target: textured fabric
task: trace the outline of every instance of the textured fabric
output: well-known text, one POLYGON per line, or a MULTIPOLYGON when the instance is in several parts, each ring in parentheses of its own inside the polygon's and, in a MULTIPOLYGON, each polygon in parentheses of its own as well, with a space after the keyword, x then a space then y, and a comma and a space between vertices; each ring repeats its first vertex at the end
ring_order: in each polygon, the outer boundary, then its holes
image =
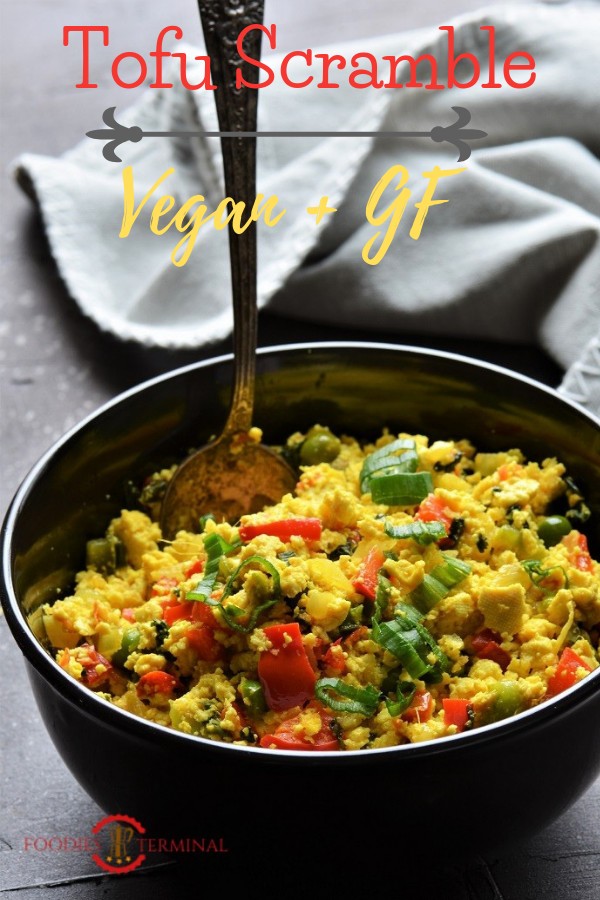
MULTIPOLYGON (((522 49, 536 57, 536 82, 528 89, 356 90, 341 78, 340 90, 309 88, 294 91, 278 82, 259 92, 260 130, 426 130, 455 121, 453 106, 466 106, 473 116, 469 127, 483 129, 489 136, 473 143, 471 159, 457 164, 455 148, 424 139, 387 137, 264 138, 259 141, 258 190, 266 196, 277 194, 287 215, 272 229, 259 224, 259 303, 292 318, 406 332, 540 344, 567 372, 560 390, 589 409, 600 412, 600 65, 597 42, 600 31, 600 7, 576 3, 551 7, 540 5, 489 8, 455 20, 455 54, 471 52, 486 60, 488 37, 480 25, 495 25, 497 60, 522 49), (413 193, 390 249, 377 267, 364 263, 361 250, 376 229, 365 218, 365 204, 376 182, 392 165, 405 165, 413 193), (414 209, 426 186, 422 174, 436 164, 446 169, 467 166, 467 173, 442 179, 435 195, 450 201, 429 211, 419 241, 408 237, 414 209), (318 225, 305 208, 316 205, 323 194, 338 211, 318 225)), ((203 227, 186 266, 174 267, 168 255, 182 235, 173 229, 160 237, 148 230, 152 203, 145 206, 127 239, 117 237, 123 213, 123 167, 133 165, 136 202, 169 166, 175 170, 155 194, 173 193, 179 205, 194 194, 203 194, 211 211, 223 196, 218 139, 150 138, 120 147, 123 164, 105 162, 99 142, 87 139, 59 160, 26 154, 17 161, 17 178, 37 196, 57 264, 72 296, 103 330, 150 345, 191 348, 225 337, 231 329, 227 233, 203 227)), ((148 130, 217 129, 213 93, 175 89, 149 92, 136 106, 116 113, 118 120, 148 130)), ((433 53, 445 73, 446 33, 433 28, 328 49, 346 54, 367 50, 376 56, 433 53)), ((397 196, 391 185, 384 206, 397 196)))

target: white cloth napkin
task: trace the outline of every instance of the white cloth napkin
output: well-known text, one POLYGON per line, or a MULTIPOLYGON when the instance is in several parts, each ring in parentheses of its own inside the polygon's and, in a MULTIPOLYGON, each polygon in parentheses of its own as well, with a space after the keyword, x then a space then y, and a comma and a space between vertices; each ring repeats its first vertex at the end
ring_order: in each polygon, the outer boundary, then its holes
MULTIPOLYGON (((403 332, 539 344, 567 371, 560 390, 581 404, 600 413, 600 69, 597 42, 600 31, 600 9, 592 3, 562 5, 498 6, 454 20, 456 53, 473 52, 486 59, 487 35, 479 26, 495 25, 497 59, 522 49, 536 57, 536 82, 527 89, 356 90, 341 78, 339 90, 291 89, 278 81, 259 93, 260 130, 426 131, 455 121, 451 106, 464 106, 472 113, 471 127, 485 130, 489 137, 473 143, 467 173, 441 180, 438 195, 450 201, 430 210, 419 241, 407 234, 426 183, 421 174, 435 165, 457 167, 455 148, 423 139, 387 137, 263 138, 259 141, 258 191, 278 195, 286 214, 276 228, 259 227, 259 304, 292 318, 403 332), (375 231, 365 218, 365 204, 374 185, 390 166, 400 164, 408 168, 413 197, 383 262, 373 267, 361 260, 362 247, 375 231), (323 194, 338 211, 318 225, 305 208, 316 205, 323 194)), ((222 339, 231 329, 227 234, 204 226, 187 265, 175 268, 168 256, 181 235, 173 229, 160 237, 149 231, 150 204, 143 210, 128 239, 117 237, 123 213, 122 169, 133 165, 137 200, 171 165, 176 170, 155 194, 172 193, 180 204, 194 194, 204 194, 211 211, 223 196, 219 142, 216 138, 149 138, 119 147, 122 164, 109 163, 101 156, 102 144, 88 138, 59 159, 25 153, 16 163, 17 179, 36 194, 59 270, 77 304, 104 330, 148 345, 188 348, 222 339)), ((118 121, 147 130, 217 130, 213 93, 175 89, 148 92, 137 105, 116 113, 118 121)), ((325 49, 346 54, 368 50, 376 56, 433 53, 445 73, 446 32, 433 28, 325 49)))

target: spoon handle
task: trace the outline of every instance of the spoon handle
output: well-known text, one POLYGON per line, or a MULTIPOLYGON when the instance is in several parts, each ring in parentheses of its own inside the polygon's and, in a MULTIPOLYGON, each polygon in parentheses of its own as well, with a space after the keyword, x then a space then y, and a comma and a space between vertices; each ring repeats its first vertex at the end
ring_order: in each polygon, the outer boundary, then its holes
MULTIPOLYGON (((238 67, 247 82, 258 83, 258 67, 242 61, 237 51, 236 42, 241 31, 248 25, 264 23, 264 0, 198 0, 201 21, 216 90, 215 99, 220 130, 226 132, 238 131, 256 132, 257 123, 258 88, 236 87, 236 71, 238 67)), ((251 428, 254 402, 255 362, 257 339, 257 292, 256 225, 253 221, 242 233, 236 234, 230 226, 229 235, 234 323, 233 341, 234 349, 234 383, 231 405, 223 436, 251 428)), ((256 192, 256 137, 221 137, 226 195, 246 204, 244 222, 252 209, 256 192)), ((260 55, 262 32, 254 28, 244 40, 244 49, 247 55, 257 61, 260 55)))

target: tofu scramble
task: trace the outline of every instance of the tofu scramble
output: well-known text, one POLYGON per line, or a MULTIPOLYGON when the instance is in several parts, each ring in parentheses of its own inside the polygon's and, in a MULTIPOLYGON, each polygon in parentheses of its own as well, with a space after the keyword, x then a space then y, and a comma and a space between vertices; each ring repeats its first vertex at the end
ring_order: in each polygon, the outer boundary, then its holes
POLYGON ((111 522, 105 537, 88 542, 88 569, 78 574, 73 594, 43 608, 44 629, 61 667, 109 703, 161 725, 211 740, 267 748, 314 751, 371 749, 434 739, 493 723, 551 699, 599 667, 600 565, 591 558, 582 529, 589 512, 579 491, 556 458, 532 463, 518 450, 480 454, 467 440, 430 442, 423 435, 385 434, 368 446, 317 425, 306 434, 293 434, 283 452, 298 465, 299 477, 295 493, 259 513, 243 517, 235 526, 203 516, 199 533, 180 532, 172 542, 163 541, 157 520, 161 493, 174 469, 155 474, 140 491, 141 508, 125 510, 111 522))

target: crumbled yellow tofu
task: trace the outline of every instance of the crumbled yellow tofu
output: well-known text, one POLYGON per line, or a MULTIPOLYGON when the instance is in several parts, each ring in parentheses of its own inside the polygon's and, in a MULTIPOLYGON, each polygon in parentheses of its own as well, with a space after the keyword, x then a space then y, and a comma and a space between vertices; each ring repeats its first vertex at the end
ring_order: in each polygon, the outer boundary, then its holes
POLYGON ((520 629, 528 614, 528 609, 525 599, 525 590, 520 583, 508 586, 484 586, 481 590, 477 603, 478 608, 483 615, 486 626, 503 635, 513 635, 520 629))
MULTIPOLYGON (((160 493, 174 469, 155 473, 141 498, 149 514, 125 509, 87 550, 98 565, 78 574, 71 593, 38 610, 37 633, 44 633, 64 671, 111 704, 149 721, 210 740, 257 747, 360 751, 442 738, 516 714, 548 699, 550 681, 567 646, 580 656, 579 680, 598 668, 597 629, 600 622, 600 566, 585 555, 585 540, 576 531, 548 547, 542 530, 549 504, 559 498, 571 510, 581 503, 558 460, 528 461, 519 449, 480 454, 467 440, 429 440, 425 435, 383 432, 375 442, 362 446, 353 437, 328 435, 332 461, 300 466, 297 489, 270 507, 243 517, 237 524, 207 520, 202 533, 179 532, 173 541, 162 541, 158 524, 160 493), (423 493, 411 502, 373 502, 369 472, 404 455, 402 465, 416 466, 423 493), (278 527, 279 536, 261 533, 261 525, 300 520, 295 534, 278 527), (307 517, 318 520, 307 533, 300 522, 307 517), (219 558, 213 561, 216 537, 223 542, 219 558), (409 528, 401 538, 393 535, 398 525, 409 528), (254 525, 251 540, 243 525, 254 525), (466 701, 448 707, 447 699, 466 701)), ((303 444, 311 435, 298 432, 287 443, 288 458, 304 461, 303 444)), ((253 427, 247 437, 260 441, 263 433, 253 427)))

